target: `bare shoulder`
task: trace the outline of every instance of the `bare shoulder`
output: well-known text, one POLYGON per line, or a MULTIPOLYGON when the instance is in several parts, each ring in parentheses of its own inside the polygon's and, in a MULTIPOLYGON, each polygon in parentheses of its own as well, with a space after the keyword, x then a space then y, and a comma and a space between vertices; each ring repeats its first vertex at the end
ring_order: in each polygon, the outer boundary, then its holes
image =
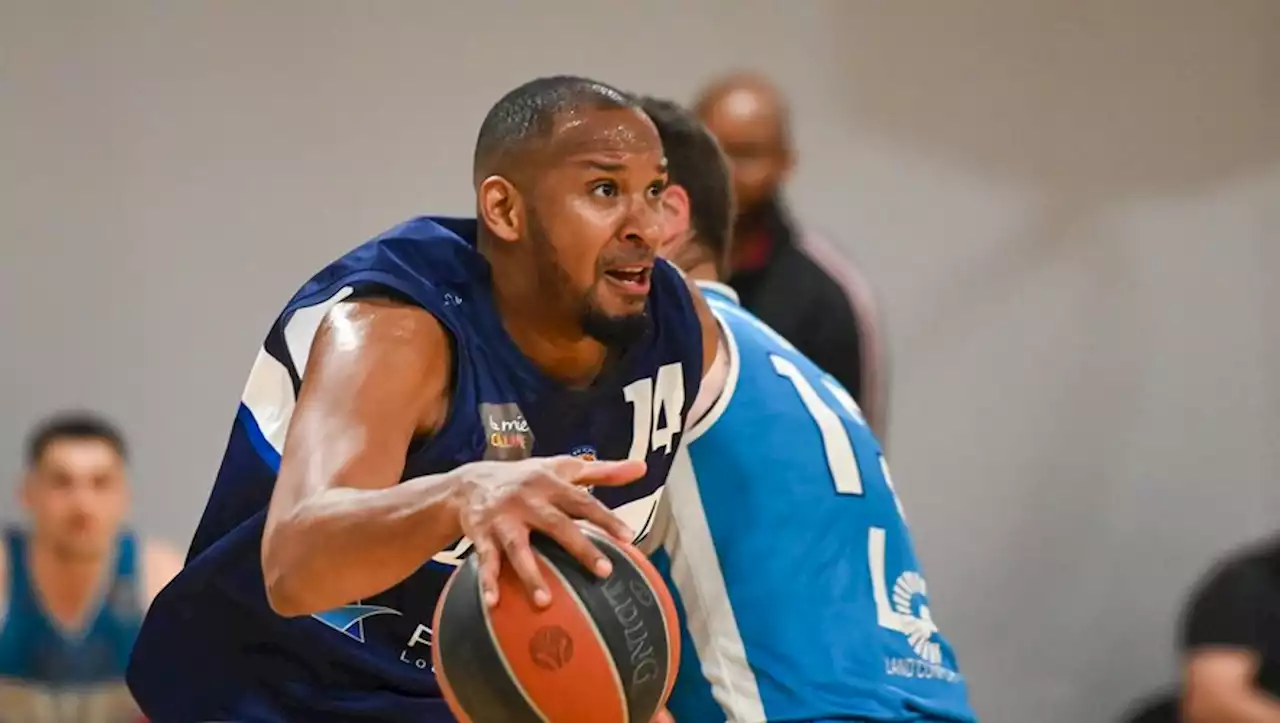
POLYGON ((719 345, 720 332, 718 323, 699 287, 694 280, 686 276, 684 280, 689 290, 700 323, 703 355, 702 356, 702 370, 703 377, 712 369, 719 345))
MULTIPOLYGON (((426 401, 439 399, 447 395, 452 375, 452 339, 439 319, 423 308, 388 298, 372 297, 340 303, 329 311, 316 334, 304 379, 301 404, 308 395, 308 387, 337 387, 343 397, 355 390, 386 390, 404 399, 405 394, 426 401)), ((433 414, 427 409, 428 425, 433 414)), ((428 408, 438 406, 427 403, 428 408)))
POLYGON ((161 541, 153 540, 143 541, 141 558, 142 580, 146 601, 148 605, 171 580, 180 572, 184 565, 184 555, 175 548, 161 541))

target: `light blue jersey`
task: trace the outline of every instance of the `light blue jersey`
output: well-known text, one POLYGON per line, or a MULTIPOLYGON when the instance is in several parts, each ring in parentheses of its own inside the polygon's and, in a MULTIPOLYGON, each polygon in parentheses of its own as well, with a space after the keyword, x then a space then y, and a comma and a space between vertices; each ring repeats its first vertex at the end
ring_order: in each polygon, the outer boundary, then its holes
POLYGON ((663 545, 653 555, 681 605, 684 642, 679 676, 669 706, 677 721, 759 723, 842 720, 971 722, 975 720, 953 651, 932 620, 925 583, 881 449, 849 394, 770 328, 741 308, 729 287, 708 283, 703 289, 726 334, 731 367, 724 392, 707 415, 690 429, 669 475, 661 519, 655 531, 663 545))

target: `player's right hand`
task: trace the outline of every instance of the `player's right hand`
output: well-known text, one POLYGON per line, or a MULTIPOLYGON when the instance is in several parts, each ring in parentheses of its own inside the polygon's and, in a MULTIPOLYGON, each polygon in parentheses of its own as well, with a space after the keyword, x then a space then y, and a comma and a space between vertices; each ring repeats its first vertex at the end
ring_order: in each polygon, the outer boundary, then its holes
POLYGON ((629 483, 644 475, 646 468, 644 461, 585 461, 569 455, 516 461, 482 461, 459 467, 459 519, 463 533, 471 540, 479 566, 479 580, 484 603, 491 607, 498 602, 498 576, 505 556, 538 608, 550 604, 550 595, 530 544, 530 533, 536 530, 549 536, 594 573, 604 578, 612 572, 608 559, 583 533, 575 520, 582 519, 629 543, 635 534, 584 488, 588 486, 615 486, 629 483))

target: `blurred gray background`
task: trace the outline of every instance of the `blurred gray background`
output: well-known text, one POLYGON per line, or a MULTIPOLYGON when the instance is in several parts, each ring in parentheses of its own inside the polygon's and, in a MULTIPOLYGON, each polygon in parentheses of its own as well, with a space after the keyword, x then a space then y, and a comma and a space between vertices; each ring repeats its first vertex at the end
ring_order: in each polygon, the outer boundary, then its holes
POLYGON ((874 281, 888 319, 893 364, 892 463, 925 564, 939 624, 956 644, 980 716, 993 723, 1078 723, 1111 720, 1134 698, 1173 678, 1175 619, 1187 588, 1210 561, 1238 542, 1275 530, 1280 506, 1280 282, 1280 3, 1272 0, 918 0, 396 1, 54 2, 0 0, 0 385, 0 516, 11 517, 25 430, 46 412, 67 406, 99 408, 121 422, 136 447, 137 524, 184 546, 201 511, 255 349, 280 306, 320 264, 411 214, 470 211, 470 149, 485 109, 506 90, 538 74, 573 72, 686 101, 717 72, 758 68, 783 85, 794 102, 801 165, 789 196, 803 218, 833 235, 874 281))

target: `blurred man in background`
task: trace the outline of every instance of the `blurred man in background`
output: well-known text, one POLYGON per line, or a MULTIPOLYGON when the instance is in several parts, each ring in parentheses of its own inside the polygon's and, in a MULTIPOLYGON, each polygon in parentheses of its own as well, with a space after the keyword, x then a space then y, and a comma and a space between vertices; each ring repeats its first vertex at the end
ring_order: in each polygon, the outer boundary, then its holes
POLYGON ((1217 566, 1199 586, 1185 614, 1182 644, 1184 659, 1183 719, 1189 723, 1280 723, 1280 538, 1275 538, 1235 554, 1217 566))
POLYGON ((7 529, 0 551, 0 721, 7 723, 112 723, 140 720, 123 680, 128 658, 147 603, 179 570, 183 562, 177 553, 158 544, 144 544, 123 525, 129 502, 125 445, 121 434, 110 424, 90 414, 59 415, 35 429, 29 440, 27 472, 21 490, 21 501, 30 519, 25 529, 7 529))
POLYGON ((700 95, 695 110, 720 143, 730 162, 738 212, 729 281, 745 307, 796 345, 799 350, 834 377, 855 397, 876 435, 885 439, 887 380, 882 366, 883 342, 870 289, 859 274, 828 243, 798 228, 782 202, 781 191, 795 162, 788 109, 779 91, 763 79, 752 75, 733 75, 715 82, 700 95))

